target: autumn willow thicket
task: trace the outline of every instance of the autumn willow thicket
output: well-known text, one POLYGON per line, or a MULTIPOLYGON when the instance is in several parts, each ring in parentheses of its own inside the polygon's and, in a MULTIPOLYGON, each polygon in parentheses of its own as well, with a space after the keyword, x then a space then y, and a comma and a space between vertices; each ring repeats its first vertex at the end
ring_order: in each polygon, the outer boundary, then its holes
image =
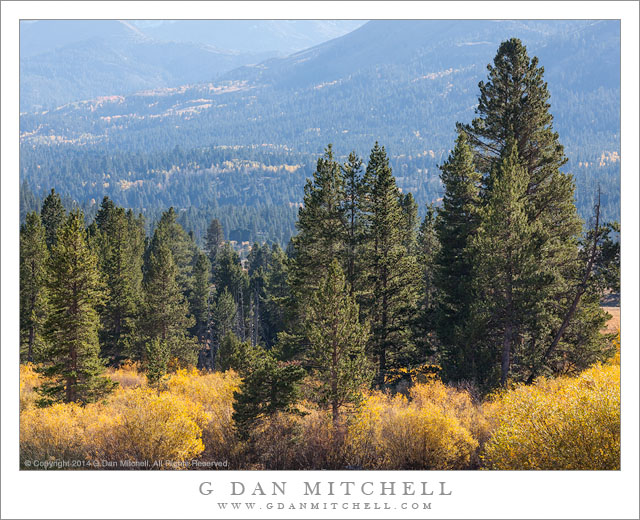
MULTIPOLYGON (((210 223, 204 252, 177 222, 173 207, 162 215, 151 237, 145 237, 143 218, 104 199, 94 221, 85 230, 83 215, 76 210, 67 215, 54 190, 45 200, 40 214, 30 213, 21 229, 21 359, 35 362, 43 377, 38 404, 99 401, 115 387, 101 372, 134 361, 146 373, 148 384, 162 392, 177 369, 194 367, 214 373, 233 369, 241 378, 234 395, 232 419, 237 436, 255 456, 265 449, 265 421, 276 421, 283 428, 301 428, 294 418, 309 415, 310 405, 330 412, 327 433, 335 466, 348 443, 356 446, 363 465, 375 463, 377 450, 369 444, 375 436, 365 406, 376 406, 389 425, 384 441, 401 434, 396 420, 442 424, 442 435, 458 435, 467 448, 458 467, 473 466, 472 453, 478 443, 439 414, 445 413, 411 385, 435 375, 445 383, 464 384, 478 396, 515 383, 531 383, 541 376, 575 375, 612 355, 611 340, 600 333, 607 315, 598 306, 604 290, 617 290, 619 248, 613 233, 617 225, 600 223, 598 202, 590 231, 584 232, 575 207, 573 178, 559 169, 567 162, 549 111, 549 94, 536 58, 530 59, 519 39, 501 44, 486 82, 481 82, 477 117, 469 124, 458 124, 458 138, 440 173, 444 192, 441 204, 430 206, 421 225, 413 196, 398 189, 385 148, 376 142, 366 165, 354 152, 341 164, 330 144, 305 187, 295 235, 285 253, 278 245, 254 244, 244 267, 216 219, 210 223)), ((426 458, 419 462, 389 464, 383 467, 424 467, 426 458)), ((140 403, 152 396, 142 393, 126 397, 140 403)), ((495 449, 489 456, 497 468, 503 463, 495 449)))

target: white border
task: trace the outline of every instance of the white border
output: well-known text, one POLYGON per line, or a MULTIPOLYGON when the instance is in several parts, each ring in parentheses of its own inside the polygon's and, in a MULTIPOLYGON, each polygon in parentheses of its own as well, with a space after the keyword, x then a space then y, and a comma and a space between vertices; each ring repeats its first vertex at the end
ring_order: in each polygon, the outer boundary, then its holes
MULTIPOLYGON (((433 498, 431 512, 420 511, 413 517, 454 518, 638 518, 638 171, 638 2, 150 2, 2 2, 2 164, 2 279, 2 506, 1 518, 220 518, 223 513, 213 506, 217 499, 198 495, 198 485, 204 480, 211 481, 218 490, 228 480, 256 481, 287 480, 290 488, 303 480, 446 481, 455 495, 433 498), (598 18, 621 19, 622 47, 622 291, 623 453, 622 470, 618 472, 169 472, 90 472, 18 472, 17 328, 18 260, 18 20, 28 18, 118 18, 122 19, 177 18, 322 18, 335 19, 416 18, 489 18, 598 18)), ((259 510, 261 518, 333 517, 386 518, 391 513, 382 511, 332 511, 318 512, 259 510)), ((240 512, 234 517, 247 517, 247 512, 240 512)))

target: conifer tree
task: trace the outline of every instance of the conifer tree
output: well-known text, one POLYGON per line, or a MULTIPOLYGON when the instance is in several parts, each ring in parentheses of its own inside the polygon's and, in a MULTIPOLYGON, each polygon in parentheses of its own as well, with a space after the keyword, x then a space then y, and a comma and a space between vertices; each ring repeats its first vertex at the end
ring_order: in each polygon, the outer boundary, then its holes
POLYGON ((411 192, 404 194, 400 193, 399 201, 404 220, 404 231, 403 245, 409 254, 415 254, 417 245, 418 219, 418 206, 411 192))
POLYGON ((45 230, 37 213, 33 212, 27 214, 25 224, 21 225, 20 234, 20 341, 21 359, 30 362, 40 358, 44 346, 42 334, 48 306, 46 289, 48 253, 45 235, 45 230))
POLYGON ((247 274, 242 268, 239 256, 233 249, 230 244, 226 243, 219 250, 216 261, 217 263, 213 278, 217 293, 222 294, 226 289, 233 297, 236 309, 234 331, 239 338, 244 341, 247 335, 247 328, 246 317, 248 316, 250 308, 249 287, 249 279, 247 274))
POLYGON ((147 361, 146 368, 146 375, 148 383, 152 386, 157 384, 167 373, 170 360, 170 350, 167 342, 158 337, 154 337, 145 344, 147 361))
POLYGON ((378 359, 378 385, 382 386, 388 368, 416 363, 416 351, 411 329, 411 315, 415 312, 418 296, 419 272, 415 256, 409 255, 404 242, 406 235, 406 220, 400 205, 400 194, 391 171, 385 149, 376 143, 372 151, 366 170, 364 182, 365 188, 364 198, 366 240, 363 254, 366 260, 368 292, 364 292, 365 314, 370 319, 372 331, 371 342, 372 352, 378 359))
POLYGON ((228 331, 221 337, 220 346, 217 354, 216 369, 220 371, 224 371, 232 369, 241 374, 246 374, 256 362, 258 356, 265 354, 261 347, 252 346, 250 342, 242 342, 232 331, 228 331))
POLYGON ((196 245, 193 240, 189 235, 177 221, 177 216, 173 207, 163 213, 154 233, 153 239, 150 247, 153 247, 153 241, 162 240, 172 253, 173 260, 177 268, 177 273, 176 278, 180 288, 186 298, 188 297, 192 287, 192 273, 198 251, 196 245))
POLYGON ((479 219, 478 213, 481 205, 481 174, 476 171, 472 152, 464 132, 460 132, 454 149, 448 159, 441 167, 441 178, 444 189, 443 201, 435 220, 435 228, 440 247, 434 258, 434 283, 438 290, 438 299, 435 309, 434 324, 441 346, 441 356, 446 377, 454 380, 467 379, 472 380, 476 378, 476 362, 473 341, 470 335, 470 308, 475 299, 473 291, 473 260, 469 247, 470 242, 477 230, 479 219))
POLYGON ((224 234, 222 225, 218 219, 214 218, 211 221, 207 229, 206 238, 206 249, 208 253, 210 262, 212 267, 215 267, 217 253, 224 242, 224 234))
POLYGON ((47 361, 41 370, 46 379, 38 390, 42 397, 38 403, 45 405, 60 401, 86 403, 99 399, 114 388, 115 384, 101 375, 105 367, 99 356, 98 332, 99 318, 96 308, 104 295, 97 264, 97 257, 88 245, 84 225, 84 215, 77 209, 71 213, 59 229, 50 255, 48 273, 49 314, 45 327, 47 347, 44 357, 47 361))
POLYGON ((42 224, 45 229, 46 243, 48 248, 51 248, 56 241, 58 228, 62 225, 65 219, 65 210, 59 195, 52 188, 50 194, 44 199, 41 211, 42 224))
POLYGON ((435 281, 436 259, 440 250, 440 244, 436 229, 436 209, 432 203, 427 208, 426 214, 420 226, 416 241, 417 253, 417 261, 421 271, 421 283, 420 296, 414 324, 416 344, 424 359, 434 354, 438 345, 435 335, 436 306, 439 300, 439 292, 435 281))
POLYGON ((346 258, 345 265, 346 277, 350 292, 353 296, 359 289, 361 285, 359 263, 359 247, 363 238, 361 202, 363 183, 362 160, 352 151, 346 163, 342 167, 344 179, 344 221, 346 226, 345 247, 346 258))
MULTIPOLYGON (((483 324, 485 338, 495 338, 495 343, 501 345, 500 360, 500 382, 504 386, 507 382, 516 345, 520 345, 526 317, 535 310, 538 303, 535 289, 544 279, 543 266, 539 265, 535 249, 537 245, 533 239, 540 221, 528 222, 525 206, 525 199, 528 182, 528 173, 520 164, 515 143, 512 139, 505 150, 503 159, 493 170, 491 187, 486 205, 481 212, 481 220, 477 235, 472 242, 475 263, 475 293, 480 296, 474 304, 474 319, 483 324)), ((489 363, 483 366, 490 372, 494 369, 490 361, 498 352, 487 352, 489 363)), ((480 382, 490 380, 480 374, 480 382)))
POLYGON ((277 335, 286 329, 290 321, 290 314, 287 306, 289 295, 288 275, 289 270, 286 253, 276 244, 272 246, 267 270, 265 274, 261 308, 263 338, 267 347, 272 347, 276 342, 277 335))
POLYGON ((243 380, 238 392, 234 392, 233 418, 242 439, 248 439, 252 430, 261 419, 279 412, 296 412, 295 404, 299 395, 300 382, 305 375, 305 371, 297 361, 280 361, 271 353, 266 351, 260 347, 254 348, 246 345, 254 354, 250 359, 241 373, 243 380))
POLYGON ((349 294, 349 288, 337 258, 330 265, 327 275, 322 285, 314 295, 307 320, 306 328, 310 346, 308 361, 321 383, 317 397, 319 402, 330 405, 334 430, 338 430, 341 424, 341 412, 344 406, 358 402, 363 387, 371 382, 371 371, 365 352, 365 347, 368 337, 368 327, 359 323, 359 310, 354 297, 349 294))
POLYGON ((166 344, 172 359, 176 359, 181 365, 193 365, 197 360, 197 344, 193 338, 189 336, 188 331, 196 322, 189 314, 188 305, 177 281, 178 269, 174 261, 171 251, 160 234, 156 230, 149 253, 148 267, 144 283, 145 295, 145 305, 144 326, 148 342, 157 339, 166 344))
MULTIPOLYGON (((536 262, 544 276, 530 287, 531 313, 521 319, 523 329, 518 339, 520 351, 529 353, 525 358, 536 367, 531 374, 551 369, 554 363, 545 353, 550 347, 562 341, 566 352, 582 349, 597 350, 596 320, 580 318, 599 314, 596 301, 586 299, 580 302, 582 278, 581 273, 585 271, 579 249, 582 222, 578 216, 574 201, 574 183, 571 175, 560 172, 560 167, 567 161, 557 134, 553 129, 553 118, 549 111, 549 92, 543 78, 543 68, 538 66, 537 58, 529 59, 526 49, 517 38, 501 43, 493 64, 488 67, 489 77, 487 82, 481 82, 477 118, 469 125, 458 125, 467 135, 474 152, 475 165, 484 176, 483 183, 489 200, 496 172, 501 170, 495 166, 504 158, 506 145, 512 142, 518 154, 518 164, 523 168, 527 183, 523 200, 524 209, 532 235, 530 239, 537 256, 536 262), (572 326, 592 331, 572 338, 578 342, 572 343, 569 336, 561 337, 568 327, 565 318, 571 316, 572 326), (575 306, 578 302, 583 308, 581 312, 575 312, 575 306)), ((554 346, 551 350, 558 354, 554 346)))
POLYGON ((137 357, 136 346, 139 342, 137 325, 142 304, 142 257, 144 241, 144 223, 134 218, 132 213, 126 213, 124 209, 116 207, 109 198, 105 197, 95 219, 96 228, 93 239, 98 254, 99 262, 107 288, 107 296, 100 307, 101 323, 100 339, 102 354, 110 364, 116 365, 126 357, 137 357))
POLYGON ((344 180, 340 166, 334 159, 331 145, 329 145, 322 158, 318 158, 317 167, 312 180, 307 180, 304 190, 304 205, 300 208, 297 223, 298 234, 292 239, 295 261, 292 276, 292 288, 298 304, 298 309, 303 315, 312 294, 320 285, 333 258, 343 258, 345 243, 345 216, 344 207, 345 193, 344 180))
POLYGON ((236 320, 236 316, 237 310, 234 299, 230 292, 225 288, 221 293, 219 292, 212 306, 211 326, 212 328, 212 339, 209 363, 209 369, 214 370, 220 369, 217 362, 219 351, 223 338, 233 331, 236 320))

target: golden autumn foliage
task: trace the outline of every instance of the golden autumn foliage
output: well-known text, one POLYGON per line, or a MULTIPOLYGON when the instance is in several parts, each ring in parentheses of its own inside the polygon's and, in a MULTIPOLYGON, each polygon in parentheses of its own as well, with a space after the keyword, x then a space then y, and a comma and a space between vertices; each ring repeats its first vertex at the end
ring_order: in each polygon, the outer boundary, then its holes
MULTIPOLYGON (((181 463, 202 455, 205 450, 205 442, 209 443, 208 449, 213 453, 220 452, 220 444, 226 449, 234 443, 229 438, 232 433, 231 408, 233 400, 232 395, 238 384, 238 377, 233 373, 201 375, 197 372, 179 371, 167 381, 168 390, 159 390, 142 386, 142 378, 137 385, 123 385, 105 402, 81 406, 75 403, 59 404, 45 408, 37 408, 31 404, 34 400, 32 388, 37 385, 37 377, 29 366, 21 370, 24 376, 21 381, 20 454, 24 467, 24 461, 61 461, 65 460, 118 462, 123 461, 148 461, 151 468, 155 461, 171 461, 178 467, 184 467, 181 463)), ((139 379, 134 367, 115 371, 117 379, 134 381, 139 379)), ((121 464, 114 469, 126 467, 121 464)))
POLYGON ((203 425, 203 438, 206 458, 213 460, 219 460, 234 459, 237 454, 237 443, 234 424, 232 417, 233 412, 234 392, 238 390, 241 380, 237 373, 232 370, 221 373, 200 373, 194 369, 190 371, 182 369, 168 379, 167 385, 170 394, 184 398, 201 406, 206 416, 206 420, 203 425))
MULTIPOLYGON (((468 467, 478 443, 464 423, 472 412, 466 409, 467 403, 450 406, 440 399, 448 393, 443 383, 434 382, 415 386, 411 390, 411 400, 399 394, 391 396, 377 392, 368 396, 350 424, 348 433, 349 445, 348 451, 352 454, 357 465, 369 469, 462 469, 468 467)), ((456 396, 456 391, 451 390, 450 394, 456 396)))
POLYGON ((620 368, 615 364, 594 366, 575 378, 564 377, 548 380, 542 380, 531 386, 521 386, 497 398, 492 409, 497 426, 486 446, 482 458, 486 469, 523 470, 530 469, 553 470, 612 470, 620 468, 620 368))
MULTIPOLYGON (((79 461, 75 468, 95 469, 94 461, 148 461, 150 469, 175 469, 189 467, 190 460, 226 462, 229 469, 342 469, 349 467, 368 469, 615 469, 620 467, 620 357, 619 334, 614 341, 618 352, 607 364, 594 366, 577 377, 542 379, 530 386, 521 386, 498 393, 479 404, 468 389, 449 386, 432 377, 410 386, 405 393, 366 392, 359 404, 346 411, 338 430, 334 429, 330 411, 308 401, 297 403, 298 413, 279 413, 264 417, 256 426, 247 442, 239 442, 233 420, 234 393, 242 381, 236 372, 210 373, 182 369, 166 377, 159 386, 150 388, 136 364, 109 370, 109 378, 119 382, 119 388, 104 401, 83 406, 73 403, 37 408, 35 389, 42 381, 30 363, 20 366, 20 460, 23 468, 26 461, 48 462, 55 468, 56 461, 79 461), (166 461, 162 466, 153 467, 153 461, 166 461)), ((124 469, 120 463, 110 468, 124 469)), ((306 386, 313 389, 313 380, 306 386)))

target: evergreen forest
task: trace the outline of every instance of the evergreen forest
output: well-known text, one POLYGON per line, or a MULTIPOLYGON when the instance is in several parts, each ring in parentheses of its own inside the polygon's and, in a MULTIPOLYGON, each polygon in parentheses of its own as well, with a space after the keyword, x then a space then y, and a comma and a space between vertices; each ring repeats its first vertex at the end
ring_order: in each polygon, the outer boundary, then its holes
POLYGON ((580 184, 578 210, 576 178, 564 170, 568 160, 554 124, 544 69, 517 38, 502 41, 479 87, 477 108, 470 122, 448 122, 455 136, 443 157, 392 158, 383 143, 371 139, 367 155, 343 148, 339 140, 327 145, 311 167, 300 154, 285 150, 249 150, 241 161, 230 147, 116 152, 111 155, 71 148, 61 153, 23 143, 20 165, 26 179, 21 190, 20 267, 21 460, 74 458, 80 460, 225 460, 234 469, 619 469, 619 331, 605 331, 610 317, 600 304, 604 298, 620 292, 618 210, 611 198, 614 169, 580 184), (117 191, 102 172, 149 172, 149 181, 130 191, 122 175, 117 191), (58 188, 72 174, 81 173, 89 186, 58 188), (431 181, 421 172, 428 169, 439 172, 431 181), (251 180, 257 169, 263 173, 260 184, 251 180), (162 198, 169 191, 180 204, 162 198), (237 245, 250 242, 241 255, 237 245))

